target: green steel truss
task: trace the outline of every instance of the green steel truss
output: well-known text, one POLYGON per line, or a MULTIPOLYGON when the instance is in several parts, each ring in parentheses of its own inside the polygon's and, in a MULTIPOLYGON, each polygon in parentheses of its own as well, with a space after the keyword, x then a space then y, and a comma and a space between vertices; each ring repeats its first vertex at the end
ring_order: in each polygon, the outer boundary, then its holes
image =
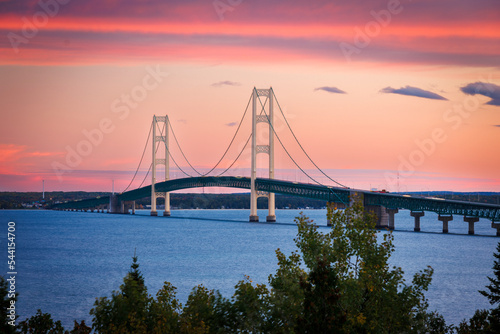
MULTIPOLYGON (((407 209, 413 211, 431 211, 440 214, 453 214, 474 217, 484 218, 494 221, 500 221, 500 206, 491 204, 413 197, 383 193, 376 193, 367 191, 294 182, 272 179, 256 178, 256 190, 322 200, 345 204, 349 203, 350 194, 354 192, 363 194, 365 206, 383 206, 387 208, 407 209)), ((225 177, 198 177, 175 179, 158 183, 154 189, 158 192, 171 192, 183 189, 210 187, 225 187, 245 189, 250 189, 251 179, 246 177, 223 176, 225 177)), ((51 207, 57 209, 88 209, 109 204, 109 196, 97 198, 56 204, 51 207)), ((119 201, 131 201, 151 196, 151 185, 118 194, 119 201)))
MULTIPOLYGON (((349 191, 342 188, 335 188, 318 185, 299 183, 268 179, 256 178, 256 190, 316 199, 321 199, 327 201, 349 203, 349 191)), ((247 189, 251 189, 251 182, 250 178, 244 177, 236 177, 229 176, 225 177, 197 177, 176 179, 162 182, 156 184, 155 189, 158 192, 171 192, 177 190, 192 188, 213 187, 225 187, 247 189)), ((144 187, 118 195, 121 201, 129 201, 151 196, 151 186, 144 187)))
POLYGON ((413 211, 431 211, 443 215, 448 215, 453 214, 474 217, 485 218, 494 221, 500 221, 500 206, 492 204, 458 201, 430 198, 413 197, 391 194, 364 192, 364 201, 365 205, 370 205, 383 206, 387 208, 392 208, 407 209, 413 211))
POLYGON ((74 201, 62 203, 58 203, 51 206, 52 209, 90 209, 95 208, 101 206, 107 206, 110 201, 110 196, 103 196, 101 197, 74 201))

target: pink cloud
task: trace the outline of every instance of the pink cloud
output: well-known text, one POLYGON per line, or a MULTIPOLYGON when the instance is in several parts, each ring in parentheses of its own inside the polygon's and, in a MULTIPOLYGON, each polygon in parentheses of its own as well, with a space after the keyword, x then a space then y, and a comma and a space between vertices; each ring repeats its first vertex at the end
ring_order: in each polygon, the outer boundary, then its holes
POLYGON ((201 54, 205 60, 230 62, 236 60, 279 62, 283 59, 295 59, 294 54, 330 61, 345 61, 345 55, 340 47, 340 43, 347 43, 356 49, 355 59, 391 63, 460 64, 476 66, 499 66, 500 47, 497 42, 500 37, 500 24, 493 14, 496 8, 493 2, 485 1, 478 5, 451 6, 449 0, 441 2, 411 3, 401 2, 391 14, 387 6, 395 1, 348 2, 337 4, 318 2, 279 1, 271 3, 259 1, 251 6, 244 1, 232 10, 223 21, 219 21, 211 2, 153 1, 146 6, 141 2, 103 1, 70 2, 45 24, 38 27, 34 37, 24 38, 23 27, 37 9, 33 7, 34 2, 6 3, 0 11, 0 31, 4 32, 0 41, 0 60, 8 64, 81 64, 110 62, 131 62, 153 60, 197 59, 201 54), (247 49, 258 49, 261 57, 247 57, 247 49), (6 38, 11 33, 16 34, 20 39, 6 38), (12 44, 16 44, 17 52, 13 51, 12 44))
POLYGON ((38 165, 39 162, 47 159, 45 158, 50 158, 62 156, 63 152, 50 152, 30 151, 27 145, 4 144, 0 144, 0 162, 2 162, 0 169, 0 173, 12 175, 22 175, 31 170, 33 166, 38 165))

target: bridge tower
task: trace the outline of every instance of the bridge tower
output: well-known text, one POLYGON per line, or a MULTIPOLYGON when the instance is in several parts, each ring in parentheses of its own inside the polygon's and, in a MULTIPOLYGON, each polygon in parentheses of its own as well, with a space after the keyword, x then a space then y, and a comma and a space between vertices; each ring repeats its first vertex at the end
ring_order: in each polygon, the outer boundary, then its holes
POLYGON ((156 165, 165 165, 165 181, 169 180, 169 138, 168 134, 169 122, 168 116, 159 116, 153 115, 152 134, 152 167, 151 169, 152 173, 151 196, 151 216, 158 216, 156 201, 158 197, 165 197, 165 208, 163 216, 170 216, 170 192, 156 192, 156 165), (164 158, 157 159, 157 150, 160 145, 157 148, 157 142, 163 142, 165 147, 164 150, 164 158), (161 132, 159 136, 156 134, 158 128, 161 132), (163 131, 161 131, 161 126, 163 127, 163 131))
POLYGON ((257 89, 254 87, 252 95, 252 123, 251 168, 251 201, 250 206, 251 210, 249 218, 250 222, 258 222, 259 218, 257 214, 257 197, 268 197, 268 215, 265 221, 272 222, 276 221, 275 210, 275 194, 259 192, 255 189, 255 180, 257 176, 257 154, 264 153, 269 155, 269 178, 274 180, 274 130, 273 126, 274 114, 274 94, 272 88, 266 89, 257 89), (258 123, 267 123, 269 130, 269 137, 267 145, 261 145, 257 143, 257 127, 258 123), (268 111, 266 112, 266 108, 260 99, 261 95, 268 98, 268 111), (258 109, 258 103, 260 106, 258 109))

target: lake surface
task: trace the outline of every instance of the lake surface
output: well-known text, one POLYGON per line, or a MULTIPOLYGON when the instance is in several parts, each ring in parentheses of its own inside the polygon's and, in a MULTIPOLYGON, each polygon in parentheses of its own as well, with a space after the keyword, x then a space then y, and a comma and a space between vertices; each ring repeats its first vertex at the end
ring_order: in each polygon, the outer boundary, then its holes
MULTIPOLYGON (((219 289, 224 296, 229 297, 233 294, 235 284, 247 274, 255 282, 267 284, 268 276, 276 271, 275 249, 280 248, 286 255, 296 248, 293 241, 297 231, 294 221, 300 210, 276 210, 277 223, 248 223, 249 210, 172 210, 172 217, 150 217, 148 211, 140 211, 135 215, 119 215, 79 212, 0 210, 0 251, 2 255, 1 275, 7 274, 7 229, 9 220, 16 223, 16 290, 19 294, 16 310, 21 320, 34 315, 39 307, 70 330, 74 319, 91 324, 90 312, 96 297, 109 296, 113 290, 118 290, 123 278, 129 269, 135 249, 150 294, 154 296, 166 280, 177 286, 177 296, 183 304, 193 287, 201 283, 211 289, 219 289)), ((487 276, 492 276, 493 254, 499 241, 488 220, 480 220, 476 225, 476 236, 467 236, 468 226, 459 215, 449 225, 450 234, 442 234, 442 223, 437 220, 437 215, 427 212, 421 219, 422 232, 413 232, 413 220, 408 211, 401 210, 396 216, 395 244, 396 250, 390 262, 402 267, 408 280, 417 272, 430 264, 434 269, 433 281, 427 295, 431 309, 444 315, 448 323, 458 324, 462 319, 471 317, 476 309, 490 307, 488 300, 477 292, 488 284, 487 276)), ((326 233, 326 210, 304 210, 305 214, 313 219, 326 233)), ((267 211, 259 210, 260 220, 265 220, 267 211)))

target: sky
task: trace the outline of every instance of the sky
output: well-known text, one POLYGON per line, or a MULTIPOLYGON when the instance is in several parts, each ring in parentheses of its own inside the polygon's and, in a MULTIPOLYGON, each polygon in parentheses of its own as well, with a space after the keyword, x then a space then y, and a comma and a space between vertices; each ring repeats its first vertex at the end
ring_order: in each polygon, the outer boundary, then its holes
MULTIPOLYGON (((245 143, 252 130, 249 110, 235 136, 253 89, 273 88, 279 107, 276 111, 275 130, 287 151, 276 142, 275 160, 276 178, 304 182, 333 184, 329 178, 351 188, 397 191, 500 191, 500 3, 496 0, 368 0, 364 1, 226 0, 85 0, 0 0, 0 191, 41 191, 43 182, 46 191, 118 191, 139 187, 151 163, 151 143, 146 143, 153 115, 168 115, 179 146, 170 138, 171 166, 172 179, 195 173, 189 165, 204 173, 221 160, 215 172, 224 170, 241 154, 228 175, 249 176, 250 152, 245 143)), ((259 154, 259 177, 266 177, 267 156, 259 154)), ((260 125, 258 143, 266 144, 266 130, 260 125)), ((142 185, 151 183, 149 176, 142 185)))

